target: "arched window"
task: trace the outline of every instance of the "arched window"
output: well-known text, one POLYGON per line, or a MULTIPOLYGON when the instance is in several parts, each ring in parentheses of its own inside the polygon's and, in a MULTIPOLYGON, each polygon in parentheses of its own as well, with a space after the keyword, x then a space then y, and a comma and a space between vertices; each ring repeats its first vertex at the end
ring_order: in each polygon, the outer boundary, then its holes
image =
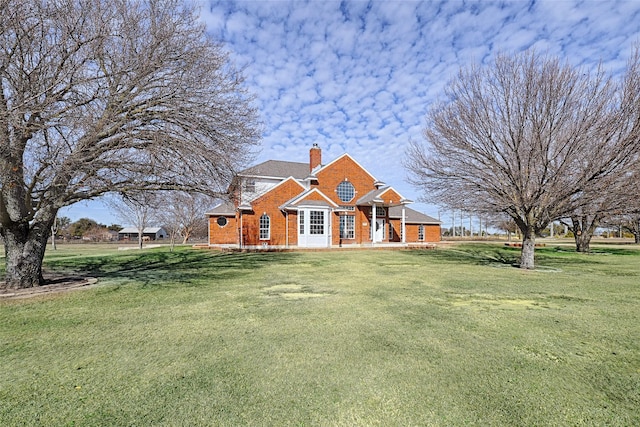
POLYGON ((346 180, 339 183, 336 190, 338 197, 341 201, 346 203, 351 201, 355 196, 355 189, 353 185, 348 181, 346 180))
POLYGON ((269 240, 270 238, 270 217, 265 213, 260 217, 259 222, 259 239, 262 240, 269 240))

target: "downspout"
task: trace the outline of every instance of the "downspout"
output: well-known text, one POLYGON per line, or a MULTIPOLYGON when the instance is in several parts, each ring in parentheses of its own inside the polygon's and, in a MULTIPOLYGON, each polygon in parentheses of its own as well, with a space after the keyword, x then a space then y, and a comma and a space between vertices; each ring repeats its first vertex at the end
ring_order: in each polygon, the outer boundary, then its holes
POLYGON ((286 239, 285 243, 285 247, 288 248, 289 246, 289 226, 288 211, 284 210, 286 222, 285 239, 286 239))
POLYGON ((239 239, 238 238, 239 249, 242 249, 243 247, 243 217, 242 210, 239 211, 240 220, 239 239))
POLYGON ((402 212, 401 227, 402 239, 401 239, 403 244, 406 243, 406 215, 405 206, 403 203, 402 208, 402 212))

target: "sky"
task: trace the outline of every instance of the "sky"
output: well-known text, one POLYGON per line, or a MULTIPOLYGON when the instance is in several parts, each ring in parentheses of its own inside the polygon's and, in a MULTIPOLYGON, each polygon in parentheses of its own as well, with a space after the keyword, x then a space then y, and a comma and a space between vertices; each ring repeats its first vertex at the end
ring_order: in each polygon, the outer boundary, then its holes
MULTIPOLYGON (((443 221, 443 226, 451 226, 451 214, 420 202, 422 192, 407 183, 407 174, 402 164, 409 141, 421 141, 427 113, 433 102, 444 99, 444 89, 462 67, 490 64, 497 53, 512 54, 532 48, 541 53, 556 56, 574 66, 593 69, 600 63, 614 75, 623 71, 634 44, 640 42, 640 1, 441 1, 210 1, 200 0, 201 18, 212 38, 223 43, 236 67, 243 69, 248 90, 253 93, 264 131, 256 163, 271 159, 308 162, 310 147, 316 142, 322 150, 323 163, 327 163, 347 152, 375 177, 398 190, 403 196, 416 202, 412 207, 443 221)), ((74 219, 89 217, 106 224, 118 222, 101 203, 85 202, 60 212, 74 219)))

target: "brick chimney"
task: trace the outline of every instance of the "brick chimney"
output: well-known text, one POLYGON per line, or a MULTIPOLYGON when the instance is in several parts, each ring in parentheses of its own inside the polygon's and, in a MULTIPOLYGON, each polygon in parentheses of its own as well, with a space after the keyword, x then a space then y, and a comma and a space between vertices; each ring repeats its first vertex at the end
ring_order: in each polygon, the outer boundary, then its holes
POLYGON ((310 150, 309 156, 310 160, 309 163, 310 169, 310 173, 315 168, 320 165, 321 165, 321 150, 316 142, 315 142, 310 150))

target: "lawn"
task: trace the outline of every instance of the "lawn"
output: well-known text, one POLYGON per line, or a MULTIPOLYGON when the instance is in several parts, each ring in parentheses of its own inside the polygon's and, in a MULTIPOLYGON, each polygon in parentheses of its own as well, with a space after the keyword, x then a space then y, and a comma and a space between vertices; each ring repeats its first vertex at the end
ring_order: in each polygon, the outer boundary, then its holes
POLYGON ((63 247, 46 255, 46 270, 99 277, 97 287, 30 299, 0 301, 0 426, 125 425, 184 426, 293 425, 443 425, 640 425, 640 250, 629 248, 602 248, 587 256, 551 246, 537 250, 538 271, 522 271, 512 267, 519 250, 484 244, 472 244, 437 250, 264 253, 221 253, 181 248, 171 254, 167 248, 131 251, 63 247))

